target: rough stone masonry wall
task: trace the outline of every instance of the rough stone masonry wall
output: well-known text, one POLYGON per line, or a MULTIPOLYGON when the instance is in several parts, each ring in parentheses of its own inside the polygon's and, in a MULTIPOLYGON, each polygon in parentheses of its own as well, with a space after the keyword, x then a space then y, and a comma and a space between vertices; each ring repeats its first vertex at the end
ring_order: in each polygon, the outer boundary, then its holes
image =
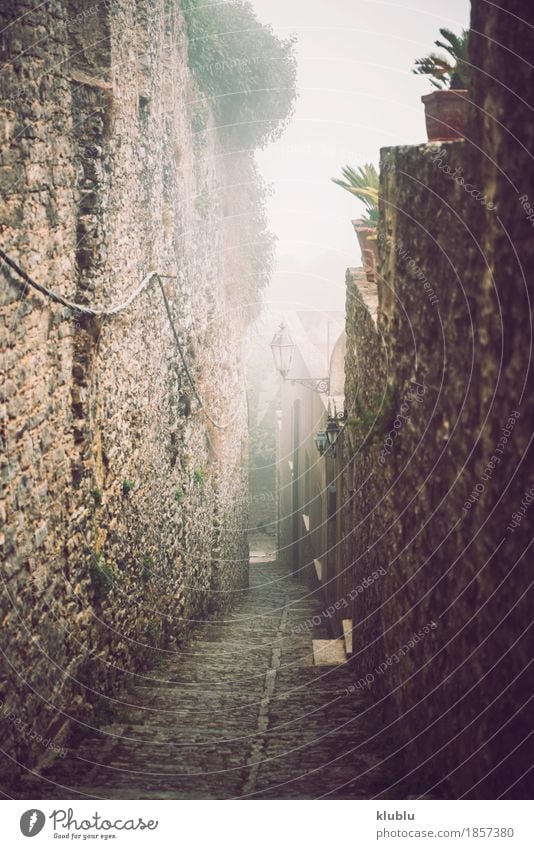
POLYGON ((177 650, 193 619, 225 605, 231 592, 247 585, 246 409, 242 344, 247 323, 239 279, 231 272, 238 264, 239 243, 223 218, 247 214, 241 189, 231 187, 240 164, 244 184, 252 172, 250 158, 234 156, 230 173, 216 137, 211 112, 188 71, 184 22, 177 1, 150 0, 89 3, 67 0, 38 4, 18 1, 2 3, 1 142, 2 245, 34 278, 72 300, 101 307, 121 302, 151 269, 177 277, 165 281, 174 321, 199 393, 211 417, 229 428, 218 429, 199 411, 175 345, 160 292, 155 284, 120 315, 107 320, 81 319, 30 290, 22 290, 4 268, 1 290, 2 493, 0 503, 3 551, 1 666, 2 771, 12 774, 13 760, 30 767, 52 752, 47 740, 63 741, 70 719, 92 722, 114 685, 138 673, 160 649, 177 650))
POLYGON ((377 335, 349 303, 347 393, 349 406, 391 383, 391 407, 371 442, 356 455, 344 436, 345 475, 364 488, 347 502, 348 521, 353 530, 349 554, 355 584, 381 566, 387 573, 356 599, 353 612, 359 686, 371 691, 388 730, 406 749, 406 760, 415 792, 466 798, 529 797, 531 780, 532 685, 532 607, 530 553, 534 486, 531 440, 534 401, 531 359, 531 315, 534 238, 525 203, 532 203, 533 187, 527 182, 534 139, 532 69, 522 58, 532 56, 534 11, 519 2, 489 5, 473 0, 472 12, 473 107, 464 142, 382 150, 379 299, 377 335), (353 364, 367 349, 381 352, 374 364, 368 359, 366 380, 353 364), (420 402, 409 388, 418 383, 420 402), (468 189, 453 177, 463 176, 468 189))

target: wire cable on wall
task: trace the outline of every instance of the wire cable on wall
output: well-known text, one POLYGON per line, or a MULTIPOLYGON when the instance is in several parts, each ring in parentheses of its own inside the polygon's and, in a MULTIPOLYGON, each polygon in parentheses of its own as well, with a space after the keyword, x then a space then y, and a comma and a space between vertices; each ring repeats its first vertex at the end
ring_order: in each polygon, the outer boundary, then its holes
POLYGON ((228 423, 222 424, 213 419, 205 408, 187 364, 183 350, 172 316, 170 305, 161 279, 169 275, 161 275, 155 271, 149 272, 127 299, 119 304, 108 308, 98 309, 88 306, 72 302, 36 281, 29 275, 7 254, 0 247, 0 257, 12 271, 16 273, 27 285, 33 288, 44 296, 76 313, 91 317, 105 318, 117 315, 127 309, 141 293, 148 289, 153 280, 157 280, 164 302, 167 315, 182 365, 195 398, 199 405, 199 409, 196 413, 202 412, 210 423, 217 429, 224 430, 231 426, 241 411, 241 403, 228 423))

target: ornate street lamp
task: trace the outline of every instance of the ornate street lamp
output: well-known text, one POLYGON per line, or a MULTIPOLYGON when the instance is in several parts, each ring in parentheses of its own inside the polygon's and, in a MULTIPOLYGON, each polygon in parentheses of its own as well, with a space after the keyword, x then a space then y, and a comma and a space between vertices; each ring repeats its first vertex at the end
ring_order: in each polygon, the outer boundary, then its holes
POLYGON ((329 418, 327 424, 326 431, 326 435, 329 446, 334 450, 340 431, 340 427, 336 419, 332 418, 329 418))
POLYGON ((328 445, 326 450, 330 450, 332 456, 336 457, 336 446, 338 438, 342 428, 345 424, 347 420, 347 412, 344 410, 338 414, 334 407, 334 413, 329 412, 325 434, 328 445))
POLYGON ((328 441, 327 436, 325 431, 318 431, 316 434, 314 439, 317 449, 321 456, 323 455, 326 450, 328 446, 328 441))
MULTIPOLYGON (((291 367, 294 351, 296 346, 292 339, 288 329, 283 322, 274 335, 270 346, 272 351, 275 366, 285 381, 291 367)), ((329 376, 322 378, 290 378, 291 382, 301 384, 321 394, 329 394, 330 384, 329 376)))
POLYGON ((294 351, 296 347, 288 330, 284 323, 281 323, 279 328, 275 333, 270 346, 272 351, 275 366, 284 379, 284 381, 291 367, 294 351))

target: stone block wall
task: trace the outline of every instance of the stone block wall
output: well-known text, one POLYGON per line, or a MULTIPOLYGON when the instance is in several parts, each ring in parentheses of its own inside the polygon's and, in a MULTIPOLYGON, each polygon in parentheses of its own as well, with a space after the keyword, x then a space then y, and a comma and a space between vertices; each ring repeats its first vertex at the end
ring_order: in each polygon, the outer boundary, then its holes
POLYGON ((532 602, 529 550, 532 524, 533 474, 531 431, 534 415, 530 356, 533 242, 526 204, 533 192, 526 182, 532 146, 532 77, 524 58, 532 52, 532 32, 519 21, 533 14, 518 3, 492 6, 474 0, 472 15, 473 102, 465 141, 381 151, 381 221, 379 231, 378 326, 375 334, 354 298, 353 282, 349 276, 347 403, 356 421, 342 436, 346 485, 354 493, 346 502, 346 524, 354 529, 346 555, 353 571, 353 586, 380 567, 387 572, 354 600, 357 687, 371 691, 384 726, 403 747, 414 793, 467 798, 528 797, 530 760, 528 738, 532 731, 530 633, 532 602), (363 445, 352 437, 366 426, 370 436, 363 445))
POLYGON ((14 760, 27 768, 52 752, 52 743, 35 742, 36 736, 61 744, 73 719, 92 723, 96 705, 106 701, 113 686, 135 675, 154 659, 160 647, 178 651, 193 619, 225 606, 233 591, 247 587, 247 432, 243 345, 248 320, 241 277, 233 272, 247 265, 228 219, 245 214, 254 173, 251 154, 233 155, 231 165, 218 142, 210 108, 188 71, 184 20, 178 3, 161 0, 84 3, 77 0, 57 0, 48 4, 3 3, 0 26, 11 35, 3 40, 0 183, 2 188, 2 247, 38 281, 75 302, 102 308, 124 301, 151 269, 166 275, 165 290, 187 364, 204 407, 201 411, 176 346, 161 294, 155 283, 118 316, 102 319, 82 318, 21 285, 11 273, 2 268, 0 341, 2 346, 2 481, 1 510, 4 592, 1 604, 3 770, 11 772, 14 760), (235 186, 237 170, 247 191, 235 186))

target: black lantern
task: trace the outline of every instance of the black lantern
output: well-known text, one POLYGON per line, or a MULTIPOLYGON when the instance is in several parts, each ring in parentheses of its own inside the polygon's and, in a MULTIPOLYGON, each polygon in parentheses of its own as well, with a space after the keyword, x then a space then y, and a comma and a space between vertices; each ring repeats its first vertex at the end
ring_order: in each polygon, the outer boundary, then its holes
POLYGON ((332 418, 329 418, 327 423, 326 432, 326 437, 329 445, 335 452, 335 445, 340 432, 340 427, 336 419, 332 418))
POLYGON ((315 442, 317 449, 321 455, 323 455, 328 446, 328 441, 327 436, 325 431, 318 431, 315 436, 315 442))
POLYGON ((290 370, 292 362, 295 345, 287 328, 283 322, 274 335, 270 346, 272 351, 275 366, 284 379, 290 370))

